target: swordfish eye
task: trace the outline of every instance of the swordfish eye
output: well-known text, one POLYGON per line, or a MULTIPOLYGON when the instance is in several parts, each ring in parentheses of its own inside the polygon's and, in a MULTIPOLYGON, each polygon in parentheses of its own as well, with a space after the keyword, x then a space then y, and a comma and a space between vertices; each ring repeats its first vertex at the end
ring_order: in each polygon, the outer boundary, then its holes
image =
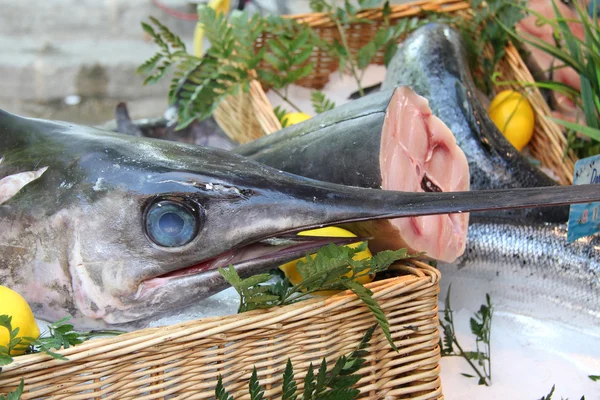
POLYGON ((147 235, 151 241, 160 246, 165 247, 179 247, 189 243, 195 238, 201 225, 200 214, 198 207, 191 206, 183 202, 171 200, 161 200, 150 204, 147 208, 145 214, 145 227, 147 235))

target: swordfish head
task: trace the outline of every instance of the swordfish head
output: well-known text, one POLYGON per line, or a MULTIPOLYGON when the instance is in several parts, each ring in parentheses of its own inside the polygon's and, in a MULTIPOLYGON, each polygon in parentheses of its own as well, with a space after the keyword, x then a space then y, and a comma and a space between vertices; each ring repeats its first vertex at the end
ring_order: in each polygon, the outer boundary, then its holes
POLYGON ((295 233, 303 229, 386 216, 386 211, 366 206, 374 190, 343 187, 306 179, 282 172, 229 152, 178 143, 122 135, 67 123, 24 118, 0 111, 0 284, 15 289, 26 298, 38 318, 53 320, 69 315, 78 328, 96 328, 117 325, 125 329, 143 326, 148 318, 184 307, 226 288, 216 268, 232 264, 243 277, 265 271, 335 240, 319 239, 293 239, 295 233))

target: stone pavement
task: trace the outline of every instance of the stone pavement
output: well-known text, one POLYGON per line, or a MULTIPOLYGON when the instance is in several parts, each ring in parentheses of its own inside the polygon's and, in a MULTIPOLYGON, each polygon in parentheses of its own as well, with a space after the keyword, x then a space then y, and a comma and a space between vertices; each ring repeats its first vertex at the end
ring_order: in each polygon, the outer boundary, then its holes
MULTIPOLYGON (((142 86, 143 77, 135 74, 135 69, 158 49, 139 25, 141 21, 147 21, 150 15, 156 17, 191 45, 195 22, 181 20, 171 16, 155 6, 151 0, 0 0, 0 108, 16 113, 29 116, 60 119, 83 123, 99 123, 112 118, 114 108, 118 101, 127 101, 133 118, 156 117, 166 109, 168 80, 149 86, 142 86), (64 101, 69 96, 71 106, 64 101)), ((282 8, 291 13, 308 12, 308 0, 259 0, 263 10, 278 10, 282 8)), ((193 0, 159 0, 165 4, 183 13, 194 13, 193 0)))

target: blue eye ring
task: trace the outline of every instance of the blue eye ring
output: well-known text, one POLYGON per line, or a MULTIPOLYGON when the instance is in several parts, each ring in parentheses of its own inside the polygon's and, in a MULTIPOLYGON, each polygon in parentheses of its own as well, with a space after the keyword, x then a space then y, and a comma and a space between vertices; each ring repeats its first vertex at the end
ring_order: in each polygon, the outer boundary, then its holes
POLYGON ((196 237, 201 226, 201 207, 196 204, 191 204, 187 201, 178 199, 160 199, 149 204, 146 208, 144 214, 144 224, 146 236, 155 244, 159 246, 168 248, 181 247, 189 243, 196 237))

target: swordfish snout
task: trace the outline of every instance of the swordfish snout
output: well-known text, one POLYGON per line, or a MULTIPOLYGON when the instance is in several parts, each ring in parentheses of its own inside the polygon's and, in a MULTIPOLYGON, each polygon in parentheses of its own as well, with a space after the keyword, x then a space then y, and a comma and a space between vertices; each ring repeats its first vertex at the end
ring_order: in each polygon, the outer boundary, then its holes
MULTIPOLYGON (((73 124, 23 118, 0 111, 0 283, 23 293, 38 318, 53 320, 69 314, 79 329, 118 325, 125 329, 144 326, 149 317, 181 308, 224 289, 227 285, 217 272, 217 267, 232 264, 242 276, 265 271, 276 265, 304 255, 329 242, 343 244, 355 239, 326 238, 298 239, 294 234, 301 230, 328 225, 414 215, 483 210, 499 198, 505 201, 499 207, 523 207, 541 201, 543 193, 532 190, 521 197, 499 191, 482 198, 476 192, 458 193, 408 193, 355 188, 320 182, 285 173, 238 155, 221 150, 118 134, 73 124)), ((561 197, 558 191, 552 201, 565 203, 586 200, 600 200, 600 193, 582 187, 561 197)))

